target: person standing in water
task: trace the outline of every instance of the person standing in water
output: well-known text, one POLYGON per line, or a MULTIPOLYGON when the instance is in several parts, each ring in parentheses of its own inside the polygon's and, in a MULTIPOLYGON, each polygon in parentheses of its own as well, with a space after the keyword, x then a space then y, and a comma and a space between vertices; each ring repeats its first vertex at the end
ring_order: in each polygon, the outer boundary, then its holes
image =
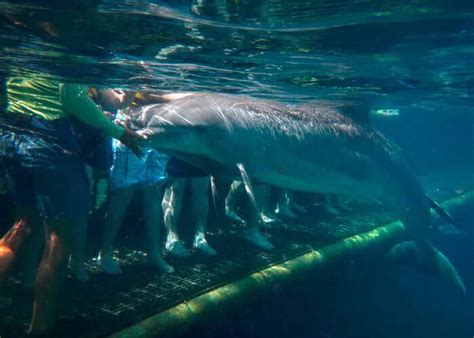
POLYGON ((171 158, 167 167, 167 172, 169 176, 169 182, 165 192, 162 204, 165 225, 167 232, 165 248, 173 255, 180 257, 185 257, 190 255, 180 239, 178 228, 179 220, 182 210, 185 190, 189 184, 191 214, 196 225, 193 238, 193 248, 209 256, 216 255, 217 252, 210 246, 206 238, 206 230, 209 207, 209 192, 210 182, 209 175, 198 168, 175 158, 171 158))
MULTIPOLYGON (((206 255, 212 256, 217 253, 209 244, 206 238, 206 230, 209 206, 209 175, 198 168, 172 157, 167 164, 166 171, 168 176, 168 180, 162 203, 162 207, 165 226, 167 232, 166 237, 165 247, 172 255, 182 257, 189 256, 189 252, 182 243, 178 231, 179 217, 181 214, 185 188, 189 185, 191 196, 191 214, 196 225, 193 238, 193 248, 206 255)), ((153 103, 165 103, 180 99, 194 94, 189 92, 175 93, 158 93, 149 92, 147 93, 140 93, 133 102, 143 106, 153 103)))
MULTIPOLYGON (((114 156, 113 163, 110 173, 110 182, 109 197, 105 225, 100 252, 98 258, 99 264, 104 272, 110 274, 120 274, 122 271, 118 263, 113 257, 113 245, 126 211, 135 195, 140 194, 142 198, 142 208, 144 223, 146 231, 148 262, 161 271, 169 273, 174 272, 174 268, 163 259, 160 252, 160 229, 162 217, 160 202, 162 195, 162 187, 166 179, 166 165, 168 158, 163 154, 150 148, 143 148, 143 155, 140 159, 118 141, 114 141, 114 156)), ((127 117, 125 113, 119 113, 118 117, 125 125, 127 117)))
MULTIPOLYGON (((101 131, 86 124, 75 118, 73 126, 74 132, 80 140, 81 152, 81 158, 87 165, 88 178, 92 189, 92 195, 94 199, 92 207, 92 211, 96 211, 102 208, 105 204, 108 190, 109 174, 113 159, 112 150, 112 139, 101 131)), ((88 281, 90 277, 85 267, 87 243, 87 237, 88 217, 75 219, 73 240, 71 251, 70 267, 74 277, 81 281, 88 281)), ((90 88, 89 95, 102 110, 106 117, 113 121, 118 110, 125 108, 130 104, 136 92, 115 89, 101 88, 90 88)))
POLYGON ((42 74, 31 74, 27 77, 14 77, 9 79, 7 83, 8 108, 6 113, 0 116, 0 154, 6 159, 15 184, 15 196, 17 208, 17 220, 14 225, 0 241, 0 279, 6 279, 22 245, 32 232, 38 232, 38 225, 44 223, 45 239, 45 248, 36 276, 32 319, 28 331, 32 334, 39 334, 47 332, 53 328, 57 312, 57 302, 64 281, 72 239, 73 225, 76 219, 86 217, 90 209, 89 187, 83 163, 78 155, 80 148, 77 138, 72 132, 72 116, 91 126, 101 130, 107 135, 119 140, 139 154, 140 150, 136 142, 141 136, 126 127, 117 125, 107 118, 88 95, 88 88, 84 85, 69 83, 61 83, 42 74))

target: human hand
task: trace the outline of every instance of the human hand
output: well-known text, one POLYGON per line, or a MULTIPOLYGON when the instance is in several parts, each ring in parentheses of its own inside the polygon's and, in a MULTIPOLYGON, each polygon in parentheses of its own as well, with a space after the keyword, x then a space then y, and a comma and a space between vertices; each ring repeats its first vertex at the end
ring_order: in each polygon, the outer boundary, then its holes
POLYGON ((136 156, 140 158, 143 156, 143 152, 141 148, 138 143, 138 141, 146 139, 146 136, 138 133, 126 127, 124 127, 124 131, 125 131, 121 138, 119 140, 133 152, 136 156))

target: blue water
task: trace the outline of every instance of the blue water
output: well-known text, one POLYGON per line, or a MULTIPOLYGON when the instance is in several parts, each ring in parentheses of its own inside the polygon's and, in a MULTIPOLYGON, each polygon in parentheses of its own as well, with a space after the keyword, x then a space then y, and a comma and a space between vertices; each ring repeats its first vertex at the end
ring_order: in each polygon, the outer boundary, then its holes
POLYGON ((32 71, 47 72, 57 77, 94 84, 166 91, 209 91, 239 93, 293 102, 299 102, 325 98, 332 99, 355 98, 363 100, 373 109, 386 108, 399 108, 401 119, 387 123, 386 129, 399 129, 404 138, 394 137, 408 148, 419 141, 416 136, 422 128, 429 132, 417 152, 424 152, 429 147, 435 161, 445 155, 457 162, 472 162, 474 156, 469 146, 473 139, 473 118, 470 109, 473 99, 473 73, 474 9, 470 2, 430 1, 293 1, 22 1, 0 2, 1 19, 0 24, 0 70, 12 75, 32 71), (453 146, 460 158, 453 158, 453 146))
MULTIPOLYGON (((270 0, 88 1, 40 1, 0 1, 0 75, 7 76, 41 71, 57 78, 101 86, 156 90, 161 92, 196 91, 243 94, 294 103, 306 102, 317 99, 357 99, 366 103, 369 110, 398 109, 400 116, 393 117, 371 114, 372 123, 403 147, 421 175, 441 170, 474 173, 474 3, 467 1, 348 1, 270 0)), ((361 268, 368 273, 353 281, 354 276, 338 276, 336 271, 321 282, 316 276, 290 290, 276 290, 265 306, 256 304, 253 311, 247 309, 235 316, 235 321, 208 334, 230 337, 394 337, 471 337, 474 333, 474 278, 474 240, 471 235, 436 239, 437 245, 451 257, 465 279, 469 295, 462 299, 449 289, 410 269, 392 269, 380 267, 376 272, 361 264, 361 268), (312 285, 328 290, 323 298, 312 285)), ((466 227, 474 227, 474 219, 465 219, 466 227)))

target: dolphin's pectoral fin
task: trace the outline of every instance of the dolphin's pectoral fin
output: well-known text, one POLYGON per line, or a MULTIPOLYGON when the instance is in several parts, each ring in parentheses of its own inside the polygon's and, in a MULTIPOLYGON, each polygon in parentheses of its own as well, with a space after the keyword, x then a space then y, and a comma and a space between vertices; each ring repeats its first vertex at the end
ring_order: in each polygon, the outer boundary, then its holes
POLYGON ((399 262, 414 261, 420 269, 426 272, 440 276, 444 281, 453 285, 463 294, 466 294, 466 289, 462 279, 457 271, 448 258, 435 247, 427 241, 407 241, 396 245, 389 252, 387 256, 391 261, 399 262))
POLYGON ((250 200, 252 206, 254 210, 261 219, 261 213, 259 209, 257 204, 253 187, 251 183, 251 181, 247 173, 243 164, 241 163, 237 163, 237 168, 238 168, 244 184, 245 190, 250 200))
POLYGON ((457 225, 455 221, 448 211, 447 211, 438 203, 426 195, 426 197, 431 208, 434 210, 449 223, 456 226, 457 225))

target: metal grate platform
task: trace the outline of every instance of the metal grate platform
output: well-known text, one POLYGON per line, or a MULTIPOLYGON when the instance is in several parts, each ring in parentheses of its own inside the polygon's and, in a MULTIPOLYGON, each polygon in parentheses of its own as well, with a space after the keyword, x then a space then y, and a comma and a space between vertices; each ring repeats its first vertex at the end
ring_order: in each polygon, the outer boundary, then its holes
MULTIPOLYGON (((208 240, 219 253, 214 257, 205 257, 196 253, 188 258, 178 259, 167 257, 168 261, 177 269, 174 274, 162 274, 145 265, 146 257, 143 252, 124 247, 116 252, 116 257, 121 263, 123 274, 118 276, 111 276, 101 273, 94 260, 87 262, 87 268, 91 274, 91 281, 83 284, 69 278, 66 283, 66 289, 55 335, 59 337, 99 337, 116 332, 175 305, 184 302, 208 291, 257 271, 301 255, 323 245, 329 244, 343 238, 370 230, 391 220, 390 216, 374 208, 356 208, 357 212, 348 213, 343 216, 328 218, 305 224, 281 224, 264 230, 275 245, 276 249, 269 252, 263 252, 253 247, 241 238, 244 228, 236 225, 226 226, 214 233, 210 234, 208 240)), ((6 311, 0 312, 0 337, 18 337, 25 329, 30 317, 32 292, 25 292, 13 279, 5 291, 14 295, 14 304, 6 311)), ((452 194, 456 191, 448 189, 441 191, 431 190, 433 197, 442 198, 452 194)))
MULTIPOLYGON (((372 225, 388 220, 387 216, 373 214, 370 218, 349 216, 334 218, 330 221, 319 222, 317 228, 298 224, 293 225, 281 224, 265 230, 277 248, 269 252, 260 251, 243 240, 240 235, 245 231, 244 227, 234 225, 209 236, 208 241, 219 251, 216 257, 206 257, 195 253, 191 257, 180 259, 170 257, 166 258, 177 270, 172 274, 162 274, 146 265, 146 256, 143 252, 123 247, 115 252, 115 256, 121 263, 123 274, 116 276, 102 274, 93 258, 87 264, 87 268, 91 275, 91 282, 81 283, 70 278, 66 282, 64 300, 65 308, 61 311, 55 334, 59 337, 70 336, 93 337, 102 336, 124 328, 165 309, 253 272, 300 255, 319 245, 336 240, 349 234, 349 228, 353 234, 365 230, 372 225)), ((26 328, 30 317, 32 294, 25 295, 20 286, 13 279, 7 289, 8 293, 13 294, 15 303, 1 318, 2 337, 17 336, 26 328)))

